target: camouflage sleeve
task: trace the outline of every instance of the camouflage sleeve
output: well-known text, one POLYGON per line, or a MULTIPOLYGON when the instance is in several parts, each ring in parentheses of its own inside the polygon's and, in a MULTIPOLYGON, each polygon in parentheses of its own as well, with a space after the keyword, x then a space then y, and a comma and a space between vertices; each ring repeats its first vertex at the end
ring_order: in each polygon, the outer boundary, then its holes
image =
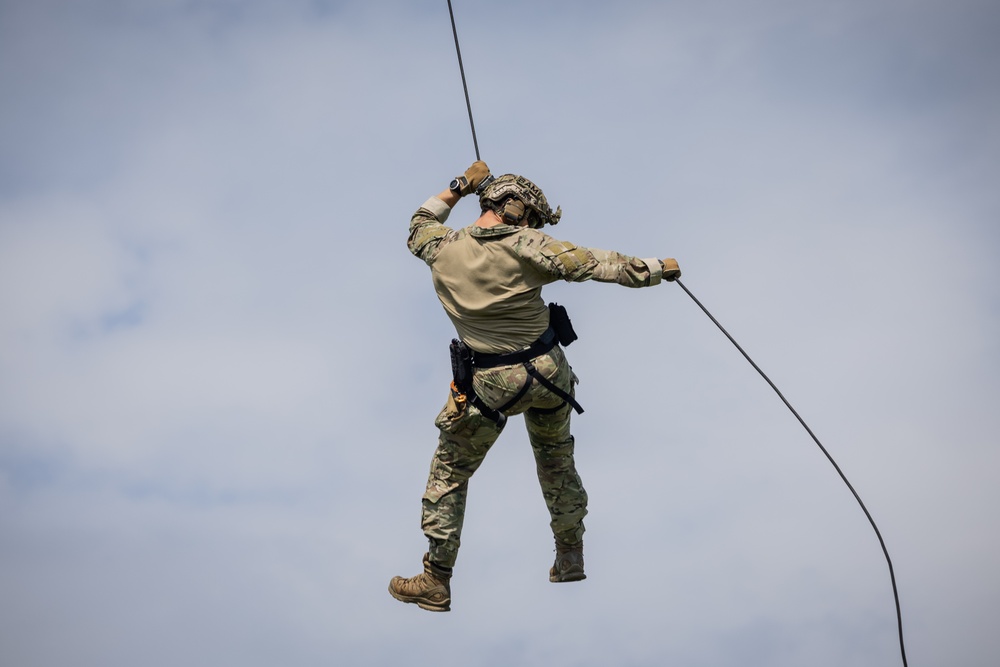
POLYGON ((597 266, 592 275, 592 279, 601 282, 612 282, 629 287, 644 287, 658 285, 661 281, 663 270, 663 265, 658 258, 641 259, 616 252, 596 249, 589 250, 597 259, 597 266))
POLYGON ((544 239, 534 254, 537 266, 545 272, 570 282, 581 282, 589 280, 614 283, 633 288, 651 286, 659 283, 663 272, 662 265, 658 259, 641 259, 616 252, 577 246, 569 242, 559 241, 543 235, 544 239))
POLYGON ((450 214, 451 208, 437 197, 431 197, 412 216, 409 228, 408 247, 411 253, 425 261, 430 262, 440 241, 453 230, 443 224, 450 214))

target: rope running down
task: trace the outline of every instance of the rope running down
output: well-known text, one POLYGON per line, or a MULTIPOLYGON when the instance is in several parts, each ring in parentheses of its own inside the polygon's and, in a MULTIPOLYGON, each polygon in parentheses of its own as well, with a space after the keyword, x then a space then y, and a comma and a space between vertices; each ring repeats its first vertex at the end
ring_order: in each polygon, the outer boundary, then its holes
POLYGON ((872 516, 860 497, 839 466, 807 424, 770 379, 717 320, 680 280, 675 281, 733 344, 752 366, 771 387, 804 428, 832 465, 854 496, 872 526, 880 544, 889 570, 896 610, 900 650, 903 664, 907 667, 907 663, 903 636, 901 610, 896 582, 892 563, 886 546, 882 536, 872 516))

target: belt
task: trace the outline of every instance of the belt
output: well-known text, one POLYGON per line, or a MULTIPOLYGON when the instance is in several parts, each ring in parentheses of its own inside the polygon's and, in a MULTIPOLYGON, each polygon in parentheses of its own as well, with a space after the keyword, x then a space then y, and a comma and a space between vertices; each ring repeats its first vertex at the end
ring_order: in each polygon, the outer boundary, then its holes
POLYGON ((472 351, 472 361, 475 368, 485 369, 508 365, 522 364, 550 351, 557 344, 557 338, 554 329, 550 326, 537 340, 528 347, 515 352, 494 354, 472 351))

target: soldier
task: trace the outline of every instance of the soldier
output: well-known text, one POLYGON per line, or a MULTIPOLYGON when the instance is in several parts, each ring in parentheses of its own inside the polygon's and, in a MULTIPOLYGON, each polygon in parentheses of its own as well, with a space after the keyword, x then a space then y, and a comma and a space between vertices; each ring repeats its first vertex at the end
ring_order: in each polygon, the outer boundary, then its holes
POLYGON ((639 259, 614 252, 581 247, 555 239, 540 231, 545 224, 558 224, 562 209, 552 211, 542 191, 528 179, 511 173, 494 178, 485 163, 477 161, 446 190, 424 202, 410 220, 408 248, 429 265, 437 295, 460 336, 451 344, 455 380, 444 407, 434 422, 441 432, 422 502, 422 528, 429 542, 422 573, 410 578, 394 577, 388 587, 393 597, 431 611, 450 611, 450 580, 460 544, 468 482, 502 431, 507 417, 523 413, 555 542, 557 556, 548 576, 553 583, 585 580, 583 552, 584 517, 587 513, 587 496, 574 464, 574 439, 570 432, 571 409, 583 412, 575 398, 576 377, 561 347, 576 338, 563 308, 543 303, 541 287, 556 280, 613 282, 629 287, 645 287, 676 279, 682 274, 675 259, 639 259), (474 193, 479 195, 481 215, 473 225, 455 230, 444 224, 461 197, 474 193))

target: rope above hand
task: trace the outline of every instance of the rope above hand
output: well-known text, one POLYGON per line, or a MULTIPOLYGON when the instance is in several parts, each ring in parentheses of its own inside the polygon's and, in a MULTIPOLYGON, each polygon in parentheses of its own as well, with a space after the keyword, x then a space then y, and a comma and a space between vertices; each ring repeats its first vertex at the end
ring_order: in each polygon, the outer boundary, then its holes
POLYGON ((461 53, 456 25, 451 0, 448 0, 449 14, 450 14, 456 50, 468 112, 476 156, 476 161, 481 160, 475 128, 469 93, 461 53))

